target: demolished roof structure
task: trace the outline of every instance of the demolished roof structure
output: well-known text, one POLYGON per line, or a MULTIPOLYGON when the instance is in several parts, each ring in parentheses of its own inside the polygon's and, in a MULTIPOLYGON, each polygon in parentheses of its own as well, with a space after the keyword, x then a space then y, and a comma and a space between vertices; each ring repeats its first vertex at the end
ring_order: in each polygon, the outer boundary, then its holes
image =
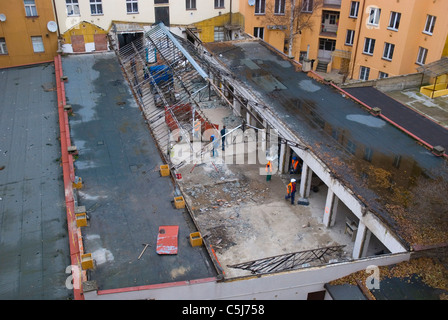
MULTIPOLYGON (((151 131, 172 171, 173 177, 189 164, 187 172, 194 172, 197 163, 190 160, 198 155, 201 162, 213 146, 208 136, 198 146, 194 144, 195 121, 201 121, 201 134, 210 129, 218 134, 218 125, 205 115, 203 108, 211 99, 225 105, 243 120, 238 128, 253 128, 259 131, 270 131, 269 138, 264 135, 263 142, 278 138, 281 148, 274 162, 282 174, 287 166, 287 148, 299 156, 304 165, 300 188, 300 197, 308 198, 312 175, 316 176, 328 189, 327 202, 334 203, 336 199, 344 203, 357 219, 358 236, 352 254, 356 259, 364 255, 367 245, 365 241, 371 233, 392 253, 416 250, 430 246, 444 246, 448 241, 447 233, 446 208, 439 194, 447 187, 447 166, 445 157, 437 157, 386 121, 371 114, 337 88, 329 86, 301 72, 299 65, 259 40, 247 40, 213 43, 204 45, 197 41, 191 45, 174 36, 160 23, 138 40, 120 49, 118 56, 133 91, 144 113, 151 131), (192 152, 173 162, 173 146, 181 144, 192 152)), ((241 260, 224 266, 214 259, 215 267, 222 272, 230 265, 256 272, 248 266, 263 264, 265 260, 286 262, 288 258, 265 254, 262 258, 241 260)), ((197 215, 198 210, 187 197, 187 207, 199 229, 207 236, 213 232, 205 227, 204 219, 211 221, 213 214, 203 218, 197 215)), ((336 213, 326 204, 322 219, 330 230, 336 213)), ((206 249, 216 258, 216 253, 211 246, 206 249)), ((189 190, 180 181, 176 181, 182 190, 189 190)), ((265 270, 283 271, 273 268, 269 263, 265 270)), ((321 250, 320 245, 308 250, 321 250)), ((292 268, 303 267, 303 263, 299 263, 292 268)), ((212 163, 218 173, 218 164, 212 163)), ((331 259, 323 259, 326 264, 331 259)))

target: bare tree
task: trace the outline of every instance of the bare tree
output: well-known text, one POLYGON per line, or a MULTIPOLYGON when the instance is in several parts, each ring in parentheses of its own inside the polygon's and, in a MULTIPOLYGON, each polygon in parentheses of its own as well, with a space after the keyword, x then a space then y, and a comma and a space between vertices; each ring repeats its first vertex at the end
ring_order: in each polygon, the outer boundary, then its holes
POLYGON ((271 23, 277 25, 289 25, 288 27, 280 29, 285 33, 285 36, 288 40, 288 56, 292 57, 292 51, 295 37, 306 30, 313 30, 314 24, 313 17, 316 17, 316 12, 323 4, 323 0, 271 0, 266 6, 266 20, 271 23), (282 6, 280 2, 289 2, 290 6, 282 6), (282 12, 282 7, 285 10, 282 12))

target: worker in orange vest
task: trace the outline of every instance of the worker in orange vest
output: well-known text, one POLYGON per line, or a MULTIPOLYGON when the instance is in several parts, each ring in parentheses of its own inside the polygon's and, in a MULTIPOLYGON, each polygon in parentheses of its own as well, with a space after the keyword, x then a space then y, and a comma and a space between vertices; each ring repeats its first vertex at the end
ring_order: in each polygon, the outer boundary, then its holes
POLYGON ((266 165, 266 173, 267 173, 266 177, 266 181, 270 181, 271 179, 272 169, 272 165, 270 161, 268 161, 268 163, 266 165))
POLYGON ((287 195, 285 196, 285 200, 291 199, 291 204, 294 205, 294 201, 296 189, 296 181, 295 179, 291 179, 289 184, 287 186, 287 195))
POLYGON ((291 165, 291 169, 290 173, 292 174, 297 173, 297 170, 299 162, 297 158, 297 157, 294 156, 292 159, 291 165))

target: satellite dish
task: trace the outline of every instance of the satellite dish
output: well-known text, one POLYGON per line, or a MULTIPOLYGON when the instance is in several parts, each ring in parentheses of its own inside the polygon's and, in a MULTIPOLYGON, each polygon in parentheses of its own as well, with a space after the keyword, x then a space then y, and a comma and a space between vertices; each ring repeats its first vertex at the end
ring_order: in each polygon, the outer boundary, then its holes
POLYGON ((255 4, 255 0, 248 0, 249 7, 250 6, 254 6, 255 4))
POLYGON ((0 21, 2 22, 6 21, 6 16, 4 14, 0 14, 0 21))
POLYGON ((49 21, 47 24, 47 29, 51 32, 56 32, 57 30, 57 23, 54 21, 49 21))

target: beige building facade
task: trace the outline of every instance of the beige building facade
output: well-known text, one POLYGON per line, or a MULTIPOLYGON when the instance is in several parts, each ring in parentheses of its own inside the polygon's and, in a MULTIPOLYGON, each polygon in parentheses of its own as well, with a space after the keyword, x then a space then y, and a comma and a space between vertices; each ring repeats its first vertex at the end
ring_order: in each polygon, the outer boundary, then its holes
MULTIPOLYGON (((65 52, 92 52, 107 49, 106 41, 106 35, 110 34, 114 43, 118 48, 138 38, 155 23, 162 22, 174 33, 182 36, 185 27, 192 26, 201 21, 209 21, 217 16, 217 24, 223 24, 227 20, 222 17, 238 10, 238 0, 217 0, 209 1, 187 0, 59 0, 55 2, 55 7, 60 24, 60 31, 63 39, 62 47, 65 52)), ((201 24, 205 30, 199 29, 199 38, 202 31, 207 35, 205 41, 215 38, 209 36, 214 33, 215 27, 213 23, 201 24)))

